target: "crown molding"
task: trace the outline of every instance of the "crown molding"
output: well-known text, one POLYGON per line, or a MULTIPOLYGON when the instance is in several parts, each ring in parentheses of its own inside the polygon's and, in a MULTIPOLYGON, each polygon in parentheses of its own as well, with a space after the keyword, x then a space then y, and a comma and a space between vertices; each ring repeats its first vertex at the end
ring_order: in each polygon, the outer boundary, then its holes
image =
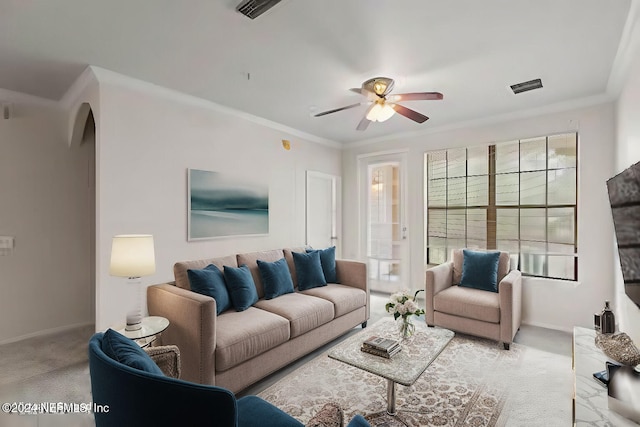
POLYGON ((64 109, 69 110, 75 105, 82 92, 91 85, 98 85, 98 81, 94 71, 94 67, 88 66, 72 84, 67 90, 61 98, 59 102, 64 109))
POLYGON ((272 129, 319 144, 333 148, 341 149, 343 145, 338 142, 307 133, 276 122, 235 109, 207 100, 172 89, 171 89, 108 70, 100 67, 90 66, 90 68, 96 77, 98 83, 103 82, 110 83, 129 88, 133 90, 142 91, 193 106, 235 116, 272 129))
POLYGON ((22 103, 41 106, 45 107, 56 108, 60 107, 58 101, 53 100, 32 95, 0 88, 0 104, 5 103, 22 103))
POLYGON ((613 102, 615 97, 607 93, 591 96, 529 109, 484 117, 470 120, 450 123, 424 130, 401 133, 375 138, 347 143, 346 142, 343 149, 351 149, 382 142, 387 142, 391 141, 398 142, 403 139, 424 136, 443 132, 502 123, 510 121, 583 108, 606 103, 613 102))
POLYGON ((631 0, 629 11, 622 33, 619 45, 611 69, 607 86, 607 92, 616 98, 620 95, 629 74, 634 59, 640 55, 640 0, 631 0))

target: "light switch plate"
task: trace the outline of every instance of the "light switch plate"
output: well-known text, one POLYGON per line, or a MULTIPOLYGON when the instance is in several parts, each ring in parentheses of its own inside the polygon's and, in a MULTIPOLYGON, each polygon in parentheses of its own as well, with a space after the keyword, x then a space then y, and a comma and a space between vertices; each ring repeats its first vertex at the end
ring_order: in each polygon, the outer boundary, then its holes
POLYGON ((0 236, 0 256, 5 255, 10 255, 13 251, 15 243, 15 241, 14 237, 8 236, 0 236))

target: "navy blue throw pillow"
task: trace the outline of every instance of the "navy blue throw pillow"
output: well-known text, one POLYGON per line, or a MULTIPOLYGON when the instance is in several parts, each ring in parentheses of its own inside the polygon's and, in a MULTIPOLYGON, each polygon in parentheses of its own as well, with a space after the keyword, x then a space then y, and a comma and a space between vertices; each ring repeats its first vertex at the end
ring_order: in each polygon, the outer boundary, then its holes
POLYGON ((285 294, 294 292, 294 288, 292 278, 285 258, 281 258, 280 260, 273 262, 269 262, 257 260, 257 264, 259 268, 261 275, 264 288, 265 299, 272 299, 285 294))
POLYGON ((246 310, 258 301, 257 291, 250 271, 247 265, 245 264, 237 268, 234 267, 224 266, 224 275, 232 303, 236 311, 240 312, 246 310))
POLYGON ((370 424, 362 415, 358 414, 348 423, 347 427, 370 427, 370 424))
POLYGON ((216 300, 216 311, 218 315, 224 311, 228 310, 231 306, 231 300, 226 285, 223 273, 215 265, 211 264, 203 269, 188 269, 187 272, 189 282, 192 291, 212 297, 216 300))
POLYGON ((147 353, 136 343, 132 340, 117 332, 109 328, 103 335, 101 346, 102 351, 109 357, 114 360, 130 367, 154 374, 165 375, 147 353))
POLYGON ((460 286, 495 292, 498 292, 498 285, 497 276, 500 251, 491 251, 487 252, 481 251, 475 251, 463 249, 463 263, 461 280, 459 284, 460 286))
POLYGON ((327 283, 321 265, 319 252, 315 251, 314 252, 304 253, 292 252, 295 267, 298 281, 298 288, 300 291, 327 285, 327 283))
POLYGON ((336 267, 335 250, 335 246, 324 249, 306 249, 307 253, 318 251, 320 255, 321 266, 327 283, 338 283, 337 278, 336 267))

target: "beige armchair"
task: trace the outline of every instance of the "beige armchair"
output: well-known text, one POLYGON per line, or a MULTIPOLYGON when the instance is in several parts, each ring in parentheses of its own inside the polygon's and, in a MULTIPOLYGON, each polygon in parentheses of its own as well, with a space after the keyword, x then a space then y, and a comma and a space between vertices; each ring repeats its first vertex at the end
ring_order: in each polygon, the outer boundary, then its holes
POLYGON ((464 333, 501 341, 507 351, 520 326, 521 320, 521 272, 517 270, 510 270, 510 258, 508 252, 500 252, 498 264, 498 293, 466 287, 458 286, 462 275, 463 249, 452 250, 453 260, 426 270, 426 301, 425 316, 428 326, 438 326, 464 333))

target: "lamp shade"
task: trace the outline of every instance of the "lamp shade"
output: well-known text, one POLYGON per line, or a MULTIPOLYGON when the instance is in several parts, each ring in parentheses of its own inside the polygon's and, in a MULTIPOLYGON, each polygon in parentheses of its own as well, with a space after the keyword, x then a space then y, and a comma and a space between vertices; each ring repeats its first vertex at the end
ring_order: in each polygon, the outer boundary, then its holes
POLYGON ((112 276, 125 277, 140 277, 150 275, 155 273, 155 264, 154 241, 152 235, 118 235, 113 237, 111 254, 110 273, 112 276))

